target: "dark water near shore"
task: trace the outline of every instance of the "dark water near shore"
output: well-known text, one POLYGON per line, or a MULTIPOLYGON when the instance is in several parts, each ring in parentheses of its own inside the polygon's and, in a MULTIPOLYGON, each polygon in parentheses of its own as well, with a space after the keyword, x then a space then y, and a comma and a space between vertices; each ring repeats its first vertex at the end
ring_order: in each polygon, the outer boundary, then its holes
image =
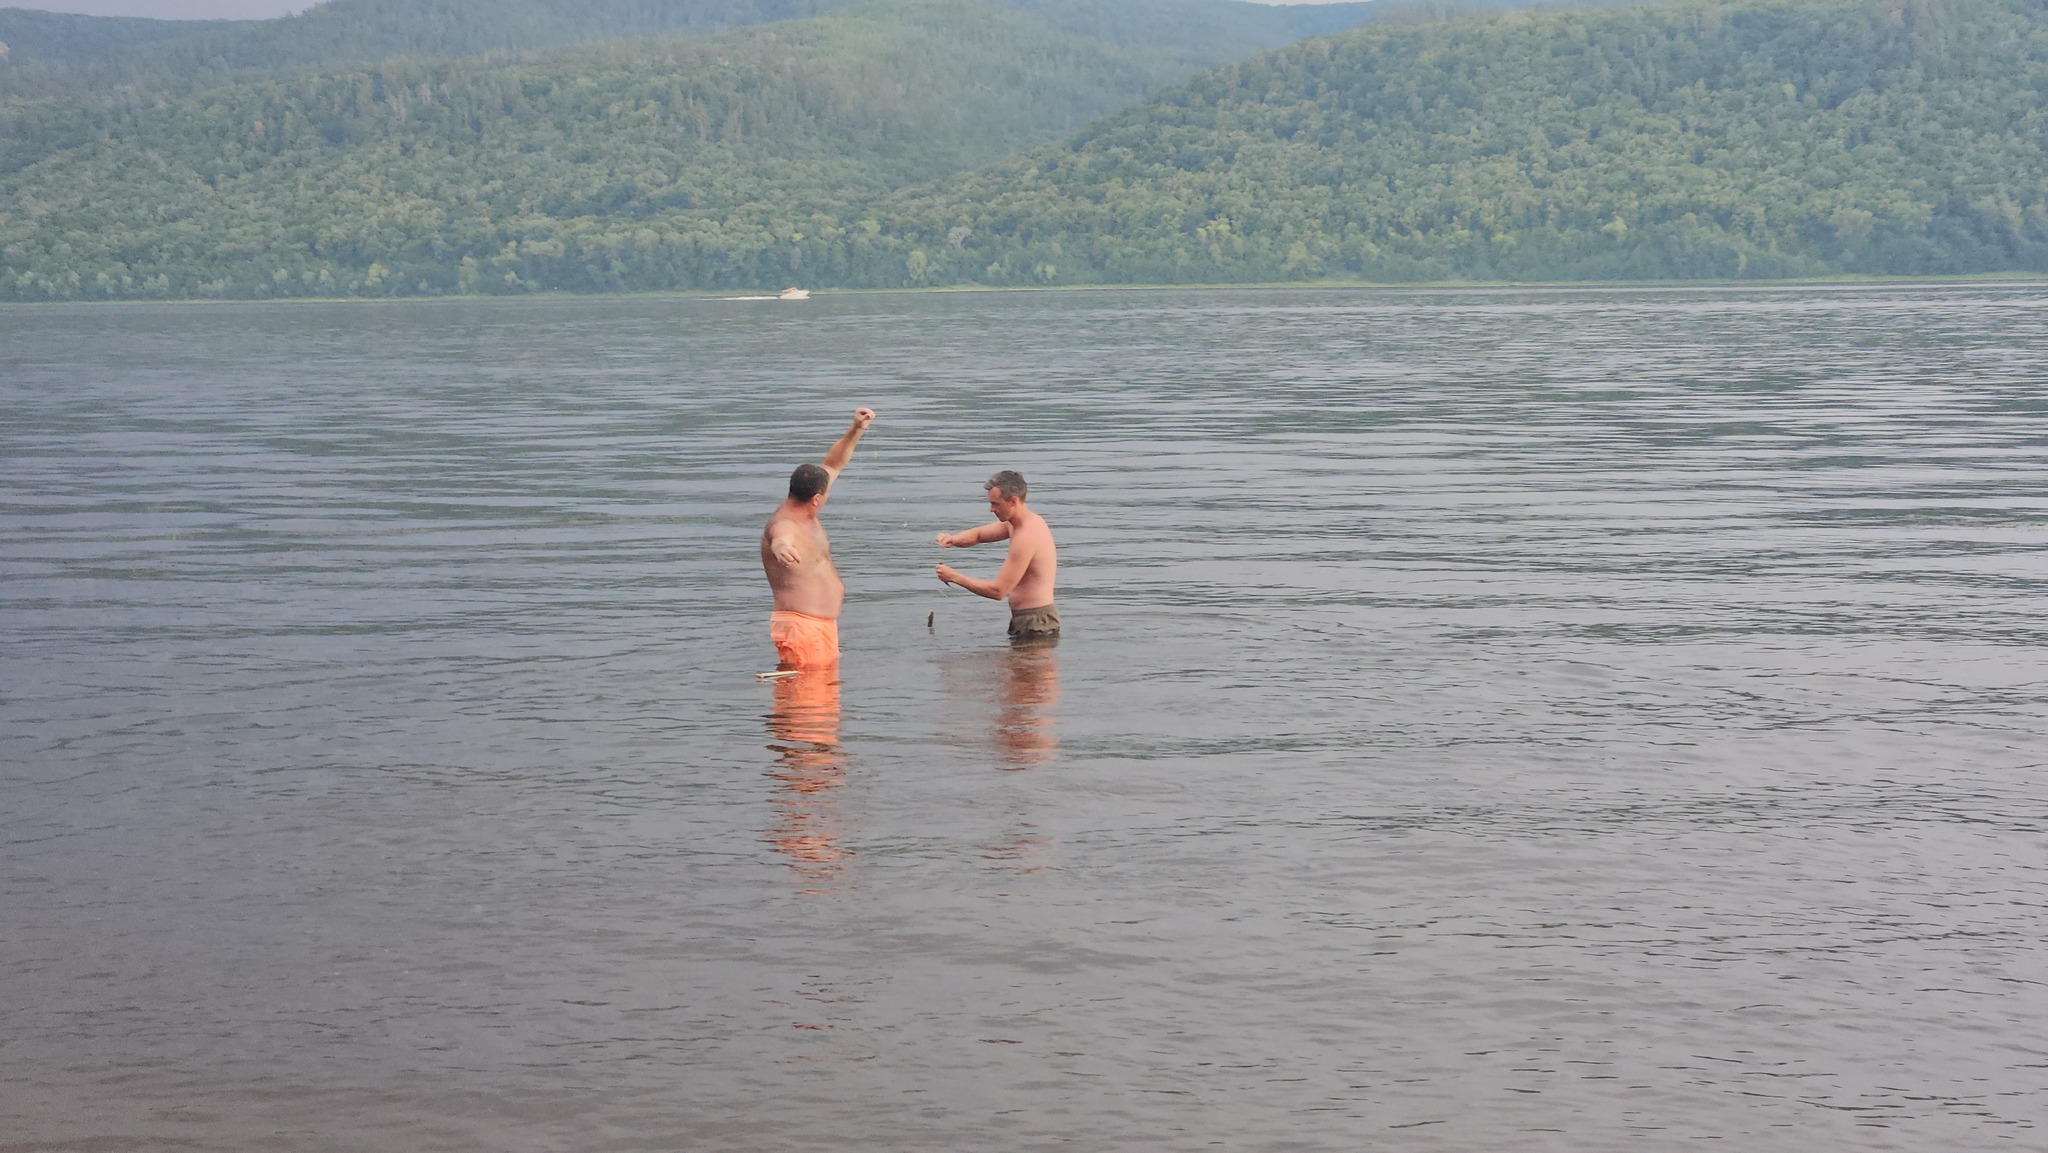
POLYGON ((1835 289, 1209 292, 819 298, 803 305, 661 300, 0 310, 0 1149, 523 1150, 1381 1149, 2027 1149, 2048 1139, 2048 286, 1835 289), (843 683, 773 686, 755 539, 790 465, 823 452, 857 403, 882 412, 826 514, 848 585, 843 683), (999 466, 1022 469, 1062 545, 1062 642, 1012 650, 997 607, 930 581, 935 560, 991 574, 999 549, 938 556, 930 534, 984 519, 979 481, 999 466))

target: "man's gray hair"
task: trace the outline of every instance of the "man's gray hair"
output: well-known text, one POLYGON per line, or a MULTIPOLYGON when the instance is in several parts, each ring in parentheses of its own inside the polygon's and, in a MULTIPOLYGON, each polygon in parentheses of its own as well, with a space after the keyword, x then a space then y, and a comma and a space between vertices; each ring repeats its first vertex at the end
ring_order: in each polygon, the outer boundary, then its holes
POLYGON ((989 479, 985 487, 1000 493, 1005 500, 1022 500, 1027 496, 1028 486, 1021 474, 1010 470, 1004 470, 996 473, 989 479))

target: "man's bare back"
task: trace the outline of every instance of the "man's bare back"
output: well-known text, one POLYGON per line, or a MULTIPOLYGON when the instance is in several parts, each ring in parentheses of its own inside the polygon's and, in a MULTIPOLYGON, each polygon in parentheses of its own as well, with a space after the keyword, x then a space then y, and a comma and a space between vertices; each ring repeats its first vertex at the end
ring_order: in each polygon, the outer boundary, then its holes
POLYGON ((967 577, 943 563, 934 568, 939 579, 989 599, 1008 599, 1013 612, 1012 635, 1056 633, 1060 623, 1053 607, 1057 568, 1057 551, 1051 530, 1042 517, 1025 506, 1026 489, 1022 476, 1005 471, 992 478, 986 491, 995 522, 957 533, 937 533, 936 542, 944 548, 966 547, 1001 540, 1010 541, 1007 556, 994 581, 967 577), (1019 621, 1024 623, 1025 632, 1019 632, 1019 621))
POLYGON ((800 466, 792 473, 789 494, 768 521, 759 542, 762 565, 772 593, 771 635, 786 664, 799 667, 829 663, 837 659, 836 621, 844 603, 844 585, 832 560, 829 540, 818 517, 834 481, 850 460, 855 446, 876 416, 873 409, 857 408, 851 427, 833 444, 821 464, 800 466))

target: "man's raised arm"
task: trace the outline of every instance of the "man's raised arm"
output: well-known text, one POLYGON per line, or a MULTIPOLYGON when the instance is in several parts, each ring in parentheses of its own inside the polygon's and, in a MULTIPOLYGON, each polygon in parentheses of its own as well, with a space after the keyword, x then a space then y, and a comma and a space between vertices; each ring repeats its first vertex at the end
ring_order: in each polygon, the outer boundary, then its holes
POLYGON ((876 417, 874 410, 864 407, 856 409, 851 426, 829 449, 821 464, 835 479, 850 461, 856 445, 865 431, 876 417))
POLYGON ((938 533, 934 539, 941 548, 961 548, 1008 539, 1011 534, 1011 525, 1000 521, 955 533, 938 533))

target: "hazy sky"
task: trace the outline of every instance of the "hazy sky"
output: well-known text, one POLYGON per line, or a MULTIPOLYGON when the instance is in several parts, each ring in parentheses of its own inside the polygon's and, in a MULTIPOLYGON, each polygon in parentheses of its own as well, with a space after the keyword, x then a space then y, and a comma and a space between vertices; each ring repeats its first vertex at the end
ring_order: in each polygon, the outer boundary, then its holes
POLYGON ((311 0, 0 0, 0 6, 106 16, 125 16, 167 18, 268 18, 301 11, 311 6, 311 0))
MULTIPOLYGON (((0 0, 0 6, 107 16, 128 16, 182 19, 219 18, 269 18, 300 11, 312 6, 312 0, 0 0)), ((1266 0, 1266 2, 1302 2, 1302 0, 1266 0)))

